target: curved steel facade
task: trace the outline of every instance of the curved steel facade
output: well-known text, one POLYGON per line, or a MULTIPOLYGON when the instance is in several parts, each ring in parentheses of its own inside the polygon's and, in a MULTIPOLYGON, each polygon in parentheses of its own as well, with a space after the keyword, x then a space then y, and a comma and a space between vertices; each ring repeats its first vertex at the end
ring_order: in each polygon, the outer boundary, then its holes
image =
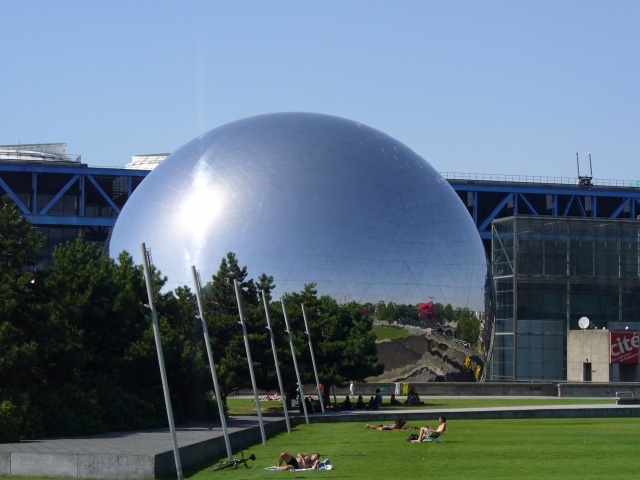
POLYGON ((151 250, 154 263, 168 279, 168 288, 191 284, 190 267, 195 264, 205 283, 218 269, 227 252, 235 252, 241 266, 247 265, 249 277, 256 279, 262 272, 275 277, 274 299, 287 292, 300 291, 307 283, 317 283, 318 292, 345 301, 412 303, 432 301, 484 312, 487 262, 480 236, 464 205, 450 185, 427 161, 393 138, 357 122, 326 115, 303 113, 280 113, 247 118, 216 128, 181 147, 151 172, 133 194, 119 215, 108 245, 112 257, 125 249, 141 264, 140 245, 143 241, 151 250))

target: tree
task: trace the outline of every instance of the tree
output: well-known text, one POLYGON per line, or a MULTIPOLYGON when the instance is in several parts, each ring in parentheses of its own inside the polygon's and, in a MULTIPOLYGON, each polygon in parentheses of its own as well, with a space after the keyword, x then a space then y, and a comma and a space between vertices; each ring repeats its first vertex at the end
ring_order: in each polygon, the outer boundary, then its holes
MULTIPOLYGON (((250 385, 250 380, 245 345, 241 327, 239 323, 239 313, 234 283, 238 282, 242 301, 245 324, 250 340, 250 346, 254 367, 260 368, 263 356, 259 353, 266 351, 267 333, 265 328, 260 332, 255 327, 257 323, 264 326, 264 320, 259 320, 260 302, 258 288, 252 279, 247 279, 247 268, 239 266, 236 256, 231 251, 221 262, 219 270, 212 278, 212 282, 205 287, 204 301, 206 310, 205 314, 211 342, 221 393, 224 398, 237 389, 250 385)), ((271 289, 269 277, 262 275, 260 288, 270 291, 271 289)))
MULTIPOLYGON (((377 352, 375 342, 376 337, 372 330, 373 320, 370 316, 364 315, 362 305, 355 302, 340 304, 330 296, 317 297, 316 284, 307 284, 302 292, 291 294, 287 297, 287 309, 289 313, 290 325, 303 383, 316 383, 304 323, 301 305, 304 303, 320 382, 326 385, 344 385, 352 379, 362 381, 367 377, 381 374, 384 367, 376 362, 377 352)), ((284 351, 282 357, 290 358, 290 348, 288 355, 284 351)))
MULTIPOLYGON (((44 241, 43 237, 33 229, 29 221, 23 218, 20 211, 10 197, 5 195, 0 200, 0 279, 0 402, 4 418, 1 438, 6 441, 17 440, 15 432, 21 431, 25 422, 30 422, 29 418, 24 419, 15 417, 7 419, 14 412, 19 415, 30 402, 26 391, 33 381, 32 376, 35 365, 38 359, 37 345, 30 336, 37 326, 34 319, 39 298, 40 276, 34 269, 37 263, 38 252, 44 241)), ((32 418, 35 424, 37 419, 32 418)))
POLYGON ((444 318, 448 321, 452 321, 455 319, 455 315, 454 310, 451 304, 446 304, 448 305, 444 306, 444 310, 443 315, 444 313, 444 318))
POLYGON ((208 359, 204 351, 202 327, 198 315, 195 295, 188 287, 179 287, 173 292, 157 295, 157 302, 158 318, 162 339, 162 344, 167 378, 172 398, 173 412, 177 420, 203 418, 209 417, 213 413, 207 408, 207 393, 213 388, 208 367, 208 359))
POLYGON ((153 349, 146 347, 142 356, 136 350, 141 344, 154 345, 148 334, 152 330, 143 310, 143 287, 141 269, 132 265, 128 256, 121 256, 122 266, 118 266, 95 245, 80 238, 56 247, 53 256, 54 264, 43 274, 47 300, 41 309, 46 315, 45 328, 33 333, 39 352, 39 380, 44 390, 34 403, 42 409, 46 434, 68 434, 91 433, 121 428, 152 426, 159 423, 162 409, 148 406, 163 405, 154 399, 160 398, 151 379, 159 378, 157 367, 153 369, 153 349))
POLYGON ((475 347, 478 343, 480 331, 480 323, 478 319, 470 313, 468 310, 462 314, 458 320, 457 324, 455 337, 470 344, 475 347))
POLYGON ((36 296, 35 288, 39 285, 38 276, 34 269, 37 262, 38 251, 45 239, 33 230, 29 221, 21 217, 21 213, 8 195, 1 198, 0 211, 0 283, 0 391, 7 392, 21 376, 21 366, 28 367, 35 358, 34 344, 28 338, 32 326, 31 317, 33 301, 36 296))
MULTIPOLYGON (((34 266, 39 238, 23 239, 31 233, 16 208, 4 204, 1 212, 6 220, 0 227, 0 246, 6 245, 9 256, 4 265, 0 312, 3 316, 0 331, 0 419, 5 439, 19 431, 21 439, 48 435, 73 435, 165 425, 166 418, 153 332, 143 271, 125 251, 119 255, 117 263, 81 238, 55 247, 53 267, 31 272, 12 259, 19 258, 34 266)), ((262 273, 257 282, 248 278, 246 267, 241 268, 234 254, 229 253, 204 291, 205 313, 223 398, 233 390, 251 386, 234 282, 238 282, 243 312, 258 388, 272 389, 277 384, 261 292, 266 296, 285 382, 296 384, 280 301, 271 301, 273 278, 262 273)), ((375 338, 371 331, 372 319, 363 315, 363 307, 353 302, 342 306, 329 297, 318 297, 313 283, 300 292, 289 296, 294 343, 301 362, 303 381, 313 382, 313 372, 300 304, 305 305, 322 383, 344 384, 349 378, 360 379, 381 372, 375 361, 375 338)), ((200 320, 196 321, 197 307, 194 294, 186 286, 161 294, 165 279, 157 269, 152 269, 157 314, 174 414, 178 421, 214 415, 210 379, 200 320)))
POLYGON ((389 302, 385 304, 383 303, 379 305, 377 319, 380 321, 384 321, 390 323, 397 321, 400 317, 400 306, 392 302, 389 302))
MULTIPOLYGON (((34 231, 29 221, 21 217, 21 212, 9 196, 5 195, 0 200, 0 267, 0 341, 12 338, 21 346, 29 327, 30 310, 38 277, 35 271, 38 252, 45 239, 38 233, 34 231)), ((12 345, 15 342, 9 341, 2 347, 2 352, 8 353, 13 350, 12 345)), ((17 351, 9 356, 19 356, 17 351)), ((2 364, 0 360, 0 376, 2 371, 2 364)), ((10 361, 5 356, 4 361, 10 361)))
MULTIPOLYGON (((236 389, 251 386, 242 331, 238 324, 239 314, 233 286, 235 279, 240 284, 245 324, 247 330, 255 375, 258 388, 270 390, 278 387, 271 346, 260 291, 265 290, 281 373, 287 390, 295 386, 296 379, 281 301, 269 301, 273 286, 273 278, 263 274, 257 283, 247 278, 246 266, 241 269, 234 254, 230 252, 221 262, 219 271, 212 278, 211 284, 206 287, 207 322, 222 395, 225 397, 236 389)), ((310 352, 302 312, 302 304, 304 304, 320 380, 325 385, 343 385, 351 379, 363 380, 367 377, 380 374, 383 367, 376 362, 375 335, 372 330, 373 318, 364 315, 362 305, 352 302, 342 305, 329 296, 318 297, 314 284, 307 284, 303 291, 287 294, 285 298, 293 343, 303 383, 315 383, 310 352)))

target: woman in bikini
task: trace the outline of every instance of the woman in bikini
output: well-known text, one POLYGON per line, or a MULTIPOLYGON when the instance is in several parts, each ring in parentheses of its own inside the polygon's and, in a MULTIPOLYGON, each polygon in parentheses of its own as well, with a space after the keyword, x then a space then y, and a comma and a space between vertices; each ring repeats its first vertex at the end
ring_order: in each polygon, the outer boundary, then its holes
POLYGON ((275 468, 279 470, 292 470, 309 468, 316 469, 319 461, 319 454, 315 453, 310 456, 306 453, 298 453, 296 458, 286 452, 282 452, 279 457, 278 464, 275 466, 268 468, 275 468))

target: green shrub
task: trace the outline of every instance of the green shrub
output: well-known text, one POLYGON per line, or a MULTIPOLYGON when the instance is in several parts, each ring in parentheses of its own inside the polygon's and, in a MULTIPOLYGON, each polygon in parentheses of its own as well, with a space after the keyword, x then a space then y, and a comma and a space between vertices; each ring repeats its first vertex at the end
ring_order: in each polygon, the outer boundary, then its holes
POLYGON ((6 400, 0 403, 0 443, 15 442, 19 440, 21 420, 18 407, 8 400, 6 400))
POLYGON ((33 404, 31 401, 29 393, 25 392, 17 397, 5 400, 0 403, 0 443, 5 442, 15 442, 21 440, 36 438, 43 436, 45 431, 43 425, 41 412, 38 406, 33 404))
POLYGON ((40 399, 42 405, 45 434, 49 436, 71 436, 106 431, 106 427, 102 421, 102 412, 92 393, 83 391, 78 385, 63 385, 54 389, 50 389, 43 393, 40 399))

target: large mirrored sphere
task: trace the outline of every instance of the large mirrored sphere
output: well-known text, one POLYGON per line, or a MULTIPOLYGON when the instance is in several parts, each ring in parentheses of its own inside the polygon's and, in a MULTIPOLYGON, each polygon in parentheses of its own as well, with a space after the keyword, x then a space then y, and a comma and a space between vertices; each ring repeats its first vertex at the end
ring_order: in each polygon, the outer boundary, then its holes
POLYGON ((341 301, 416 303, 433 301, 484 313, 487 266, 482 242, 469 214, 452 187, 429 163, 403 144, 381 132, 357 122, 326 115, 303 113, 281 113, 252 117, 221 126, 194 139, 166 158, 137 188, 117 219, 108 246, 112 258, 125 249, 141 264, 140 244, 144 242, 151 251, 153 263, 168 279, 168 289, 186 285, 193 290, 191 266, 197 267, 204 285, 217 271, 227 252, 235 252, 240 266, 247 266, 249 277, 255 280, 263 273, 274 277, 276 288, 272 295, 276 299, 286 292, 302 291, 305 284, 316 283, 319 295, 327 294, 341 301))

